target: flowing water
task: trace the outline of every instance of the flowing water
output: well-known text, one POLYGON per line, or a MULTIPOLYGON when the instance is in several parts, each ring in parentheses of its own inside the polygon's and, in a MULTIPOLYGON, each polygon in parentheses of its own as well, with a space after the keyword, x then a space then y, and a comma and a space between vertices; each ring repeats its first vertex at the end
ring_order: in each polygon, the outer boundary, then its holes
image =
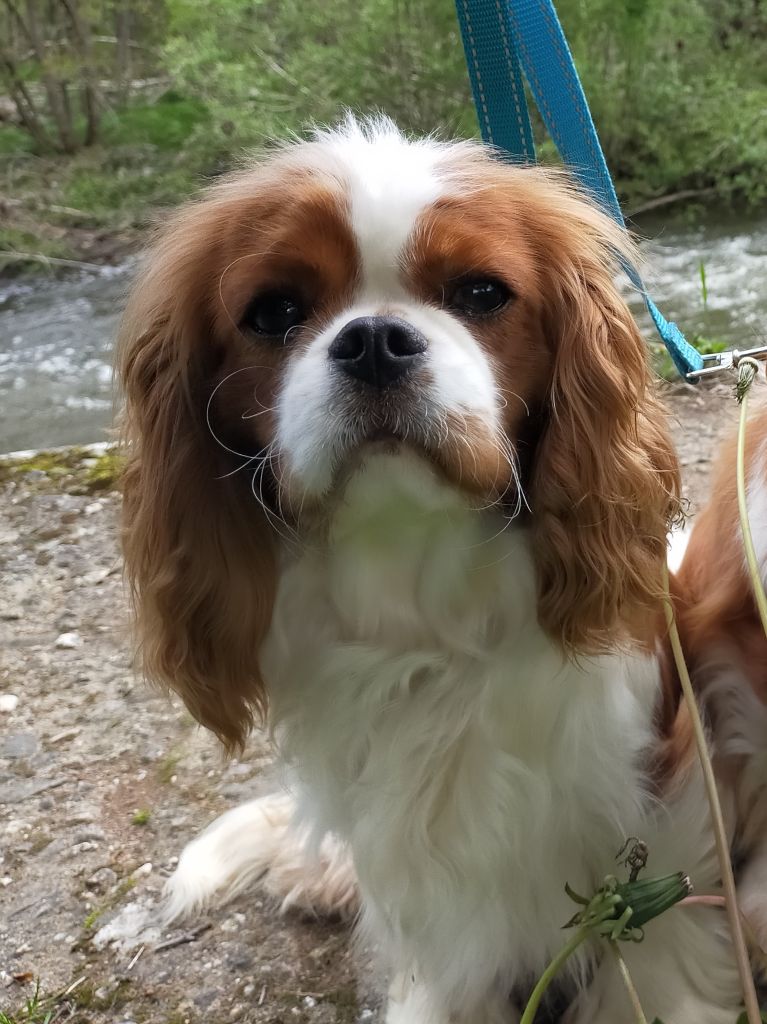
MULTIPOLYGON (((0 452, 105 440, 112 420, 113 392, 111 369, 113 343, 121 306, 132 276, 131 265, 60 279, 42 277, 31 281, 0 281, 0 452)), ((676 320, 690 338, 697 334, 722 339, 742 349, 767 342, 767 219, 709 221, 703 226, 688 228, 660 222, 641 226, 652 239, 646 246, 645 278, 649 291, 668 319, 676 320), (705 267, 708 296, 704 309, 700 277, 701 262, 705 267)), ((635 306, 643 330, 652 338, 651 328, 639 302, 635 306)))

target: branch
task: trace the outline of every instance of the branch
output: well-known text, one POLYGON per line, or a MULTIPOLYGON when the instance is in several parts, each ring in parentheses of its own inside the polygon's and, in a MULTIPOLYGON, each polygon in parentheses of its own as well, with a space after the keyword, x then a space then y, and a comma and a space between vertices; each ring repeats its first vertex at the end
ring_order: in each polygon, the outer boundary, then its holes
POLYGON ((48 265, 69 267, 86 270, 102 271, 101 265, 69 259, 53 257, 48 256, 42 253, 31 253, 15 251, 0 251, 0 260, 5 259, 13 261, 28 261, 39 262, 48 265))
POLYGON ((707 195, 711 195, 721 190, 714 186, 698 189, 688 189, 658 197, 649 200, 637 207, 631 210, 626 214, 626 218, 630 219, 656 209, 688 199, 701 197, 707 195))

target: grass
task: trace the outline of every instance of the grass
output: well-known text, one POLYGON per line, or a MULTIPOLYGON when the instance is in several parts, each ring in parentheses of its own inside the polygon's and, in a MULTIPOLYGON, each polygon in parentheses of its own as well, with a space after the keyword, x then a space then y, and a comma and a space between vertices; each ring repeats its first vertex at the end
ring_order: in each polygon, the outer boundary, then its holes
POLYGON ((33 993, 26 997, 17 1010, 0 1010, 0 1024, 53 1024, 54 1021, 65 1020, 84 1021, 78 1010, 103 1011, 115 1011, 131 997, 130 982, 124 979, 120 980, 116 987, 103 996, 97 995, 98 987, 83 976, 64 989, 54 994, 47 996, 41 995, 39 979, 36 979, 33 993))
POLYGON ((147 825, 151 819, 152 813, 151 809, 144 808, 136 810, 131 819, 133 825, 142 827, 147 825))
POLYGON ((50 1024, 56 1011, 55 1005, 50 1005, 51 1000, 42 998, 40 994, 39 979, 35 982, 35 989, 33 995, 26 998, 22 1007, 17 1012, 7 1011, 0 1011, 0 1024, 50 1024))

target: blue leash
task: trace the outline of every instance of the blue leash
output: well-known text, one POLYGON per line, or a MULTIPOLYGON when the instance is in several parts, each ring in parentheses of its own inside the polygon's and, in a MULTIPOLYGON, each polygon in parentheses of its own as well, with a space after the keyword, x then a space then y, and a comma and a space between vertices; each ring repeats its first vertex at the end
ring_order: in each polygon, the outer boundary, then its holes
MULTIPOLYGON (((523 83, 523 72, 547 128, 566 166, 577 180, 618 223, 624 224, 620 206, 572 56, 551 0, 455 0, 483 140, 507 152, 519 162, 533 163, 536 157, 523 83)), ((703 368, 703 359, 674 323, 667 321, 650 298, 635 267, 625 268, 633 284, 640 290, 658 332, 681 376, 703 368)))

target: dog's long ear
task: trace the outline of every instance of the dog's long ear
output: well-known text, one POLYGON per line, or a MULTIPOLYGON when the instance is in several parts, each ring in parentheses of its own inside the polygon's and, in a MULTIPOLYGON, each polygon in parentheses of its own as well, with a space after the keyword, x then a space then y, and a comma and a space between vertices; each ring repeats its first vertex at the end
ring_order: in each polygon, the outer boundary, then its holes
POLYGON ((229 750, 241 746, 254 719, 265 711, 265 692, 259 669, 259 649, 269 623, 276 584, 272 531, 241 475, 229 476, 206 424, 206 409, 220 353, 213 338, 211 265, 222 223, 214 203, 190 206, 169 226, 135 288, 124 319, 119 346, 118 370, 125 397, 124 430, 126 457, 122 541, 128 577, 132 588, 143 666, 148 677, 178 693, 196 719, 216 733, 229 750))
POLYGON ((570 649, 593 653, 614 644, 616 639, 651 635, 657 623, 668 525, 680 515, 678 464, 662 408, 653 393, 646 346, 614 282, 617 250, 631 250, 626 234, 586 202, 570 194, 559 195, 563 210, 549 209, 538 243, 544 247, 546 286, 545 328, 553 353, 554 365, 543 430, 534 463, 530 494, 539 590, 539 616, 543 625, 570 649))

